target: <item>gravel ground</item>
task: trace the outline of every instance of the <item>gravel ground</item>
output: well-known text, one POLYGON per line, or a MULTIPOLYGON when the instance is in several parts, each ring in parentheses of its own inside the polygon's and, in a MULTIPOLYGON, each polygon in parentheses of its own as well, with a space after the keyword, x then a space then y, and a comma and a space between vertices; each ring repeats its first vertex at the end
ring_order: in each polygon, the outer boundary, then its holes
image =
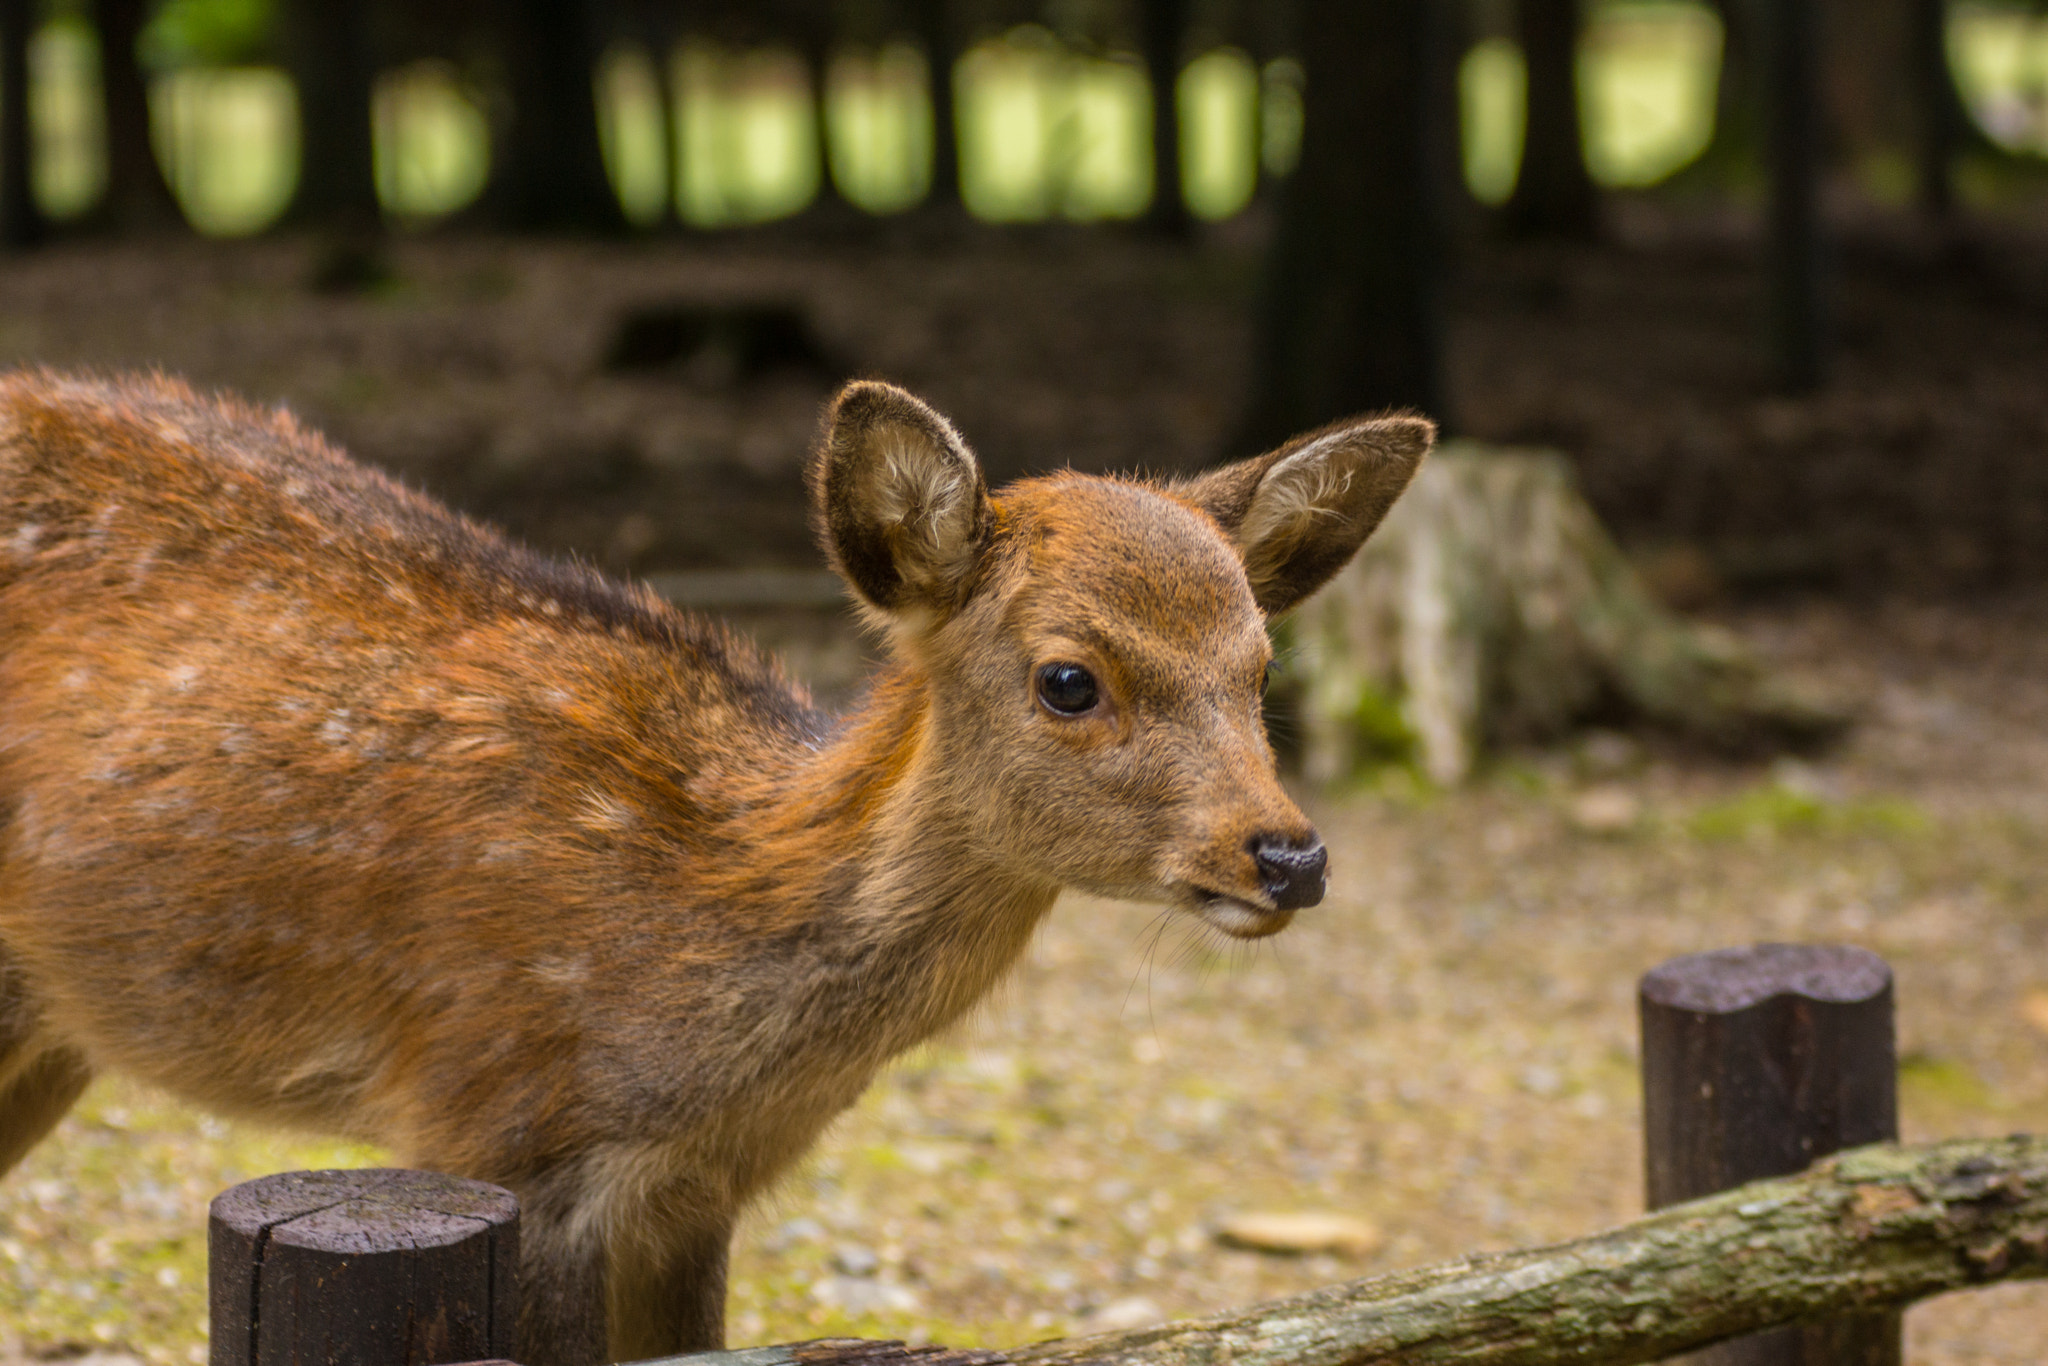
MULTIPOLYGON (((1897 971, 1907 1138, 2048 1128, 2048 685, 2048 601, 1985 606, 1782 607, 1729 622, 1779 662, 1865 698, 1868 718, 1848 747, 1815 763, 1733 767, 1614 738, 1507 758, 1467 792, 1427 793, 1401 777, 1309 799, 1334 853, 1335 883, 1327 903, 1257 950, 1217 943, 1150 909, 1071 899, 1060 907, 1010 987, 959 1036, 908 1058, 880 1083, 740 1240, 732 1307, 738 1344, 852 1332, 990 1345, 1214 1310, 1370 1272, 1579 1235, 1631 1218, 1641 1209, 1633 982, 1673 954, 1764 939, 1852 941, 1885 953, 1897 971), (1215 1229, 1232 1214, 1282 1210, 1341 1212, 1370 1225, 1369 1246, 1347 1256, 1277 1257, 1220 1246, 1215 1229), (1626 828, 1589 832, 1581 819, 1593 790, 1605 811, 1634 810, 1626 828)), ((226 1184, 279 1167, 374 1162, 374 1152, 278 1139, 201 1118, 134 1086, 108 1080, 0 1191, 0 1355, 132 1354, 154 1365, 204 1361, 204 1202, 226 1184)), ((1948 1298, 1908 1316, 1915 1366, 2034 1362, 2048 1336, 2048 1287, 2009 1287, 1948 1298)))

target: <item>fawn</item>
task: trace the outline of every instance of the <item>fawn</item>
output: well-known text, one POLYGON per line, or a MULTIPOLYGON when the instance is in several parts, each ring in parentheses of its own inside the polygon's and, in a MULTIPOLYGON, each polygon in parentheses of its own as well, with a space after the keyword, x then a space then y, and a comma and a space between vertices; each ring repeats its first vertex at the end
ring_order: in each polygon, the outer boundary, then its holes
POLYGON ((1434 437, 1427 420, 1400 415, 1340 424, 1256 458, 1169 486, 1063 473, 988 492, 975 459, 945 419, 899 388, 855 382, 829 405, 808 478, 819 539, 892 654, 862 706, 834 721, 743 642, 637 588, 540 556, 341 455, 287 415, 199 397, 168 379, 94 380, 39 372, 0 377, 0 1172, 50 1130, 99 1069, 120 1069, 219 1113, 357 1136, 423 1166, 504 1184, 523 1201, 521 1360, 563 1366, 721 1347, 728 1238, 740 1209, 788 1168, 888 1059, 960 1018, 1016 959, 1062 887, 1175 905, 1234 937, 1270 935, 1323 895, 1326 856, 1312 827, 1279 785, 1260 716, 1269 615, 1286 609, 1343 566, 1407 483, 1434 437))

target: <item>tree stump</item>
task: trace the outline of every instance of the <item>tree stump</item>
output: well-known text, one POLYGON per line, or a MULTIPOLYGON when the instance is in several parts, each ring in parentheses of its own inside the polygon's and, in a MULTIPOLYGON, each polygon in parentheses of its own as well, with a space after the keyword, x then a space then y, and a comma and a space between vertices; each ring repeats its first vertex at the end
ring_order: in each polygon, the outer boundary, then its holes
POLYGON ((1553 740, 1581 724, 1645 722, 1734 752, 1812 746, 1838 735, 1850 721, 1844 708, 1776 679, 1730 635, 1680 619, 1656 602, 1584 500, 1569 462, 1557 453, 1454 442, 1434 453, 1356 560, 1289 621, 1305 772, 1320 782, 1341 779, 1377 757, 1413 757, 1429 779, 1448 786, 1462 781, 1491 744, 1553 740))
POLYGON ((513 1356, 517 1318, 518 1208, 515 1196, 495 1185, 432 1173, 400 1170, 345 1170, 277 1174, 237 1186, 213 1200, 209 1222, 210 1366, 419 1366, 513 1356))

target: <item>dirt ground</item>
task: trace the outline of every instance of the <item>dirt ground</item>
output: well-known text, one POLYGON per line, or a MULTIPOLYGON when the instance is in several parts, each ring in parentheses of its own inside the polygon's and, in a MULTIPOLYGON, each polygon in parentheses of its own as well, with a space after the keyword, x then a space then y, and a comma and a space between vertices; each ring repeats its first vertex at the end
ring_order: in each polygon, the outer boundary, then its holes
MULTIPOLYGON (((1777 663, 1860 700, 1864 721, 1839 751, 1799 762, 1728 765, 1644 739, 1606 737, 1504 758, 1468 791, 1433 794, 1401 775, 1306 798, 1334 853, 1330 900, 1256 952, 1220 943, 1150 908, 1063 902, 1010 987, 962 1035, 903 1060, 741 1239, 732 1307, 736 1343, 846 1331, 989 1345, 1212 1310, 1369 1272, 1594 1232, 1641 1209, 1634 981, 1674 953, 1765 940, 1845 940, 1883 952, 1897 972, 1907 1138, 2048 1130, 2048 595, 2023 586, 1961 594, 2048 554, 2040 521, 2044 344, 2035 302, 1972 304, 1968 272, 1861 282, 1882 322, 1924 296, 1930 321, 1859 340, 1841 391, 1793 404, 1763 395, 1746 350, 1741 274, 1725 249, 1693 244, 1600 256, 1521 256, 1484 263, 1460 288, 1455 390, 1474 433, 1571 441, 1592 492, 1653 569, 1682 545, 1688 591, 1777 663), (1229 1214, 1264 1209, 1338 1210, 1373 1226, 1373 1249, 1355 1256, 1276 1257, 1221 1247, 1214 1231, 1229 1214), (1889 461, 1844 531, 1818 512, 1856 450, 1889 461), (1596 835, 1573 814, 1595 786, 1633 798, 1636 820, 1596 835), (1804 582, 1835 591, 1746 599, 1740 589, 1804 582)), ((961 248, 902 242, 873 258, 775 249, 418 242, 401 247, 397 285, 364 297, 309 297, 305 247, 64 248, 0 272, 0 362, 163 367, 296 407, 363 452, 544 542, 628 571, 814 563, 789 489, 833 370, 875 371, 917 385, 953 413, 999 477, 1029 468, 1192 464, 1219 451, 1241 392, 1250 257, 1227 242, 1194 254, 1060 233, 961 248), (827 360, 745 379, 731 357, 695 355, 670 372, 610 376, 599 365, 622 310, 652 300, 796 301, 827 360)), ((220 1125, 128 1083, 106 1080, 0 1190, 0 1357, 136 1356, 156 1366, 204 1360, 204 1207, 218 1189, 270 1169, 375 1161, 376 1153, 220 1125)), ((2034 1362, 2048 1336, 2048 1288, 2014 1287, 1948 1298, 1909 1314, 1910 1359, 1922 1366, 2034 1362)), ((789 617, 768 632, 803 642, 823 628, 789 617)), ((815 656, 832 684, 843 650, 815 656)))

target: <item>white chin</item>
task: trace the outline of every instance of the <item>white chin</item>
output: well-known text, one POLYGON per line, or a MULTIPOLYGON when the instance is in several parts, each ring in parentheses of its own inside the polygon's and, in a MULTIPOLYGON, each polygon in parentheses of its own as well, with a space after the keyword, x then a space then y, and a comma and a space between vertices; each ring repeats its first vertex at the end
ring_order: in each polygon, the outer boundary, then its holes
POLYGON ((1271 935, 1286 927, 1294 917, 1290 910, 1268 910, 1228 897, 1209 897, 1198 903, 1194 909, 1208 924, 1235 938, 1254 939, 1271 935))

